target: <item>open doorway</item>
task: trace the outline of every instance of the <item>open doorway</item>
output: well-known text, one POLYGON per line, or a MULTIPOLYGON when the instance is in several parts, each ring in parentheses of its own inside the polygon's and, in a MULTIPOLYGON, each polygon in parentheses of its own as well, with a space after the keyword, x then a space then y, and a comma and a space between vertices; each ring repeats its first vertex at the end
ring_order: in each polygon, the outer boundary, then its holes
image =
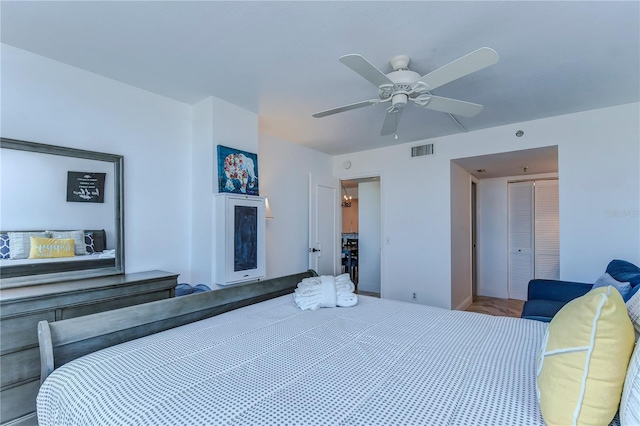
POLYGON ((381 290, 381 201, 380 180, 378 176, 346 180, 341 180, 342 202, 342 271, 350 274, 359 294, 369 295, 379 297, 381 290))
MULTIPOLYGON (((525 251, 520 247, 515 247, 513 239, 521 233, 509 231, 515 218, 510 212, 523 210, 522 205, 512 206, 514 199, 509 190, 510 183, 539 181, 556 183, 555 192, 548 191, 554 197, 540 198, 548 206, 555 206, 555 217, 551 224, 539 229, 549 232, 556 242, 559 234, 557 181, 559 173, 557 146, 543 147, 451 160, 451 210, 452 308, 457 309, 467 309, 470 304, 488 298, 492 304, 502 299, 526 299, 527 282, 536 275, 520 273, 523 269, 508 255, 513 249, 519 254, 525 251), (512 290, 514 278, 520 283, 518 295, 512 290)), ((540 256, 539 271, 550 264, 557 275, 559 265, 556 247, 551 255, 540 256)), ((524 217, 533 220, 534 216, 529 214, 524 217)), ((537 247, 539 251, 546 246, 542 244, 537 247)), ((535 247, 533 238, 531 244, 532 251, 535 247)))

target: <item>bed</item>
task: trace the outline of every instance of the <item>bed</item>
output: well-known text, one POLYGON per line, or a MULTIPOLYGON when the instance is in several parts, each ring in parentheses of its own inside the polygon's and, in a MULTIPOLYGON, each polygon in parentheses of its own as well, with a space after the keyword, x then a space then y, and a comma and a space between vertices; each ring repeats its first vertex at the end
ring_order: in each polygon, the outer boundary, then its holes
MULTIPOLYGON (((0 257, 0 278, 7 278, 18 277, 28 275, 34 275, 100 268, 115 267, 115 253, 110 252, 105 254, 107 247, 106 233, 104 229, 99 230, 85 230, 85 243, 89 250, 86 255, 78 255, 71 257, 66 257, 35 259, 24 258, 18 259, 14 259, 8 258, 9 249, 4 256, 0 257)), ((46 232, 44 231, 0 231, 0 243, 8 246, 10 243, 8 236, 12 232, 46 232)))
MULTIPOLYGON (((274 298, 100 350, 66 363, 81 353, 72 345, 97 339, 85 334, 92 324, 104 324, 107 318, 122 318, 122 312, 113 311, 50 324, 47 333, 40 323, 41 340, 62 339, 53 350, 63 364, 49 375, 55 364, 43 367, 44 380, 37 402, 39 424, 273 424, 465 424, 476 423, 544 425, 535 398, 534 358, 547 327, 546 323, 448 310, 362 296, 355 307, 300 311, 288 293, 274 298)), ((168 303, 150 302, 162 312, 168 303)), ((168 317, 184 316, 183 311, 163 314, 168 317)), ((189 302, 203 294, 179 298, 189 302)), ((55 359, 44 352, 43 359, 55 359)), ((114 334, 104 329, 99 333, 114 334)))
POLYGON ((433 424, 446 425, 493 424, 545 425, 535 395, 535 358, 549 325, 543 322, 457 311, 363 296, 355 307, 301 311, 290 294, 299 280, 314 273, 301 274, 234 287, 57 322, 39 324, 43 382, 36 402, 40 426, 72 424, 289 424, 390 425, 433 424))

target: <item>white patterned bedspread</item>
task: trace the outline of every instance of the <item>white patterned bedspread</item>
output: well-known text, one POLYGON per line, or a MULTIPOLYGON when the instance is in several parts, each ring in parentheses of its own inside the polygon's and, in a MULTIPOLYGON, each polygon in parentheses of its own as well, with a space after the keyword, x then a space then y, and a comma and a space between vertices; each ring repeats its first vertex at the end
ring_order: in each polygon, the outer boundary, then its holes
POLYGON ((136 424, 159 425, 194 424, 271 425, 544 425, 535 395, 535 357, 547 327, 547 323, 456 311, 360 296, 356 307, 301 311, 295 306, 291 294, 99 351, 60 367, 44 383, 36 400, 39 426, 72 424, 83 425, 136 424))

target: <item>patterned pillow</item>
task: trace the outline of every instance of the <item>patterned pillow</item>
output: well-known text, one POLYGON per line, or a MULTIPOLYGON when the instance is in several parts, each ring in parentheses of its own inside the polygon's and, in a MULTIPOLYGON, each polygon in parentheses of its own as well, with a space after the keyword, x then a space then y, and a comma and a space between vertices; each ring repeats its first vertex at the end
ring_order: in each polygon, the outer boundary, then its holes
POLYGON ((92 254, 96 252, 95 249, 95 244, 93 232, 85 232, 84 240, 87 254, 92 254))
POLYGON ((640 336, 640 291, 636 291, 632 297, 626 302, 626 306, 628 314, 634 327, 637 341, 640 336))
POLYGON ((640 344, 636 343, 627 371, 619 410, 620 416, 621 424, 626 425, 640 425, 640 344))
POLYGON ((0 234, 0 259, 9 259, 10 257, 10 248, 9 237, 7 233, 4 233, 0 234))
POLYGON ((8 232, 8 236, 11 242, 10 259, 24 259, 28 258, 30 251, 30 236, 39 237, 49 237, 50 235, 46 232, 8 232))
POLYGON ((79 230, 75 231, 50 231, 50 238, 65 239, 74 239, 74 251, 75 255, 86 255, 87 253, 85 241, 85 234, 83 230, 79 230))

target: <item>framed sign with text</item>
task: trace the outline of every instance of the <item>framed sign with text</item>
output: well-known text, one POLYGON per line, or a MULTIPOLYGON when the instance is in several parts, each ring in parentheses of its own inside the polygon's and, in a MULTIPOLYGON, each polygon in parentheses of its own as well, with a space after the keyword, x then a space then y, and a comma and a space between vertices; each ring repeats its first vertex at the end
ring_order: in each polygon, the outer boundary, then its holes
POLYGON ((104 203, 104 189, 106 173, 78 172, 72 171, 68 171, 67 188, 67 202, 79 202, 104 203))

